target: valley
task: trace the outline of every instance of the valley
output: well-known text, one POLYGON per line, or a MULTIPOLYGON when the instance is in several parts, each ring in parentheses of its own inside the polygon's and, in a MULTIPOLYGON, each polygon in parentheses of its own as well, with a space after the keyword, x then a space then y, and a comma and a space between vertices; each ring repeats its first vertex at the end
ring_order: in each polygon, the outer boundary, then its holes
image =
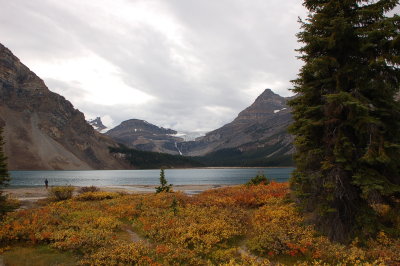
POLYGON ((165 153, 192 157, 195 161, 207 166, 241 166, 246 167, 269 166, 293 166, 292 157, 294 150, 292 144, 293 139, 287 132, 287 128, 292 121, 290 110, 286 103, 289 98, 282 97, 276 94, 271 89, 266 89, 255 101, 252 105, 244 110, 231 122, 217 129, 207 133, 203 136, 199 135, 194 139, 184 138, 185 134, 179 134, 176 130, 159 127, 143 120, 131 119, 123 122, 119 125, 105 133, 116 141, 131 149, 150 152, 165 153))
POLYGON ((4 127, 5 151, 9 159, 9 169, 14 170, 52 170, 116 169, 173 167, 221 166, 255 167, 260 166, 292 166, 292 137, 286 132, 291 120, 290 108, 286 105, 288 98, 282 97, 267 88, 248 108, 240 112, 233 121, 211 132, 182 132, 154 125, 144 120, 132 118, 110 129, 103 124, 100 117, 86 121, 83 114, 62 96, 50 91, 43 81, 5 47, 0 45, 0 126, 4 127))

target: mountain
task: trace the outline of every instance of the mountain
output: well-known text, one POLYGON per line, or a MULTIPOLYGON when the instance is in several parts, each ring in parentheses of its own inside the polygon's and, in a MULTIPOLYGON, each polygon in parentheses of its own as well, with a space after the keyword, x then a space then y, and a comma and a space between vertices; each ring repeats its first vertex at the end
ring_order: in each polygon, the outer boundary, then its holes
POLYGON ((0 44, 0 126, 4 127, 5 147, 5 152, 8 157, 8 165, 10 170, 18 170, 27 169, 34 170, 61 169, 65 170, 92 169, 122 169, 127 168, 127 164, 114 156, 109 152, 109 147, 117 146, 113 140, 96 132, 85 120, 84 115, 63 97, 50 91, 42 80, 19 60, 9 49, 0 44))
POLYGON ((123 144, 128 147, 138 149, 137 150, 167 153, 175 155, 181 154, 181 153, 176 144, 184 140, 181 138, 176 136, 177 131, 156 126, 143 120, 135 119, 131 119, 121 123, 121 124, 105 133, 117 142, 123 144))
POLYGON ((292 165, 291 159, 293 151, 292 143, 293 139, 287 132, 287 128, 290 124, 292 120, 290 110, 287 104, 288 98, 282 97, 276 94, 267 88, 255 101, 253 104, 244 110, 231 122, 218 129, 207 133, 204 137, 198 138, 194 141, 179 143, 178 147, 184 155, 195 156, 206 156, 200 160, 209 165, 243 166, 292 165))
POLYGON ((103 133, 107 127, 103 124, 101 118, 99 117, 94 118, 96 119, 91 119, 87 121, 96 131, 103 133))
POLYGON ((206 166, 194 158, 178 155, 174 155, 166 153, 160 153, 156 152, 144 151, 128 148, 122 145, 118 148, 111 148, 111 152, 117 154, 121 154, 131 165, 137 169, 161 169, 182 168, 201 167, 206 166))
POLYGON ((290 110, 286 102, 290 99, 274 93, 270 89, 266 89, 255 101, 252 105, 241 112, 232 122, 206 134, 179 133, 174 130, 161 128, 142 120, 133 119, 123 122, 115 128, 110 130, 106 133, 116 141, 136 150, 168 153, 176 155, 178 154, 195 157, 197 161, 205 165, 214 166, 285 166, 292 165, 293 139, 287 132, 287 128, 292 121, 290 110))

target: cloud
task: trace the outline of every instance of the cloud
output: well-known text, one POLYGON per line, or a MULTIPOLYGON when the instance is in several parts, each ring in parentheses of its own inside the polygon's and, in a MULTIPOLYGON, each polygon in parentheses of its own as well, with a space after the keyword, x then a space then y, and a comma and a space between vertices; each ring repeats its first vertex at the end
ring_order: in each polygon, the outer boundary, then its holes
POLYGON ((298 47, 295 35, 299 30, 297 16, 305 16, 305 11, 299 0, 250 0, 199 1, 195 0, 116 0, 111 2, 104 0, 67 0, 63 1, 49 0, 0 0, 0 34, 3 44, 10 48, 24 63, 45 80, 50 89, 63 95, 88 117, 104 116, 114 126, 126 119, 135 118, 143 119, 161 126, 184 130, 212 130, 234 119, 239 112, 251 104, 266 87, 282 95, 289 96, 290 80, 295 78, 301 63, 296 58, 294 49, 298 47))

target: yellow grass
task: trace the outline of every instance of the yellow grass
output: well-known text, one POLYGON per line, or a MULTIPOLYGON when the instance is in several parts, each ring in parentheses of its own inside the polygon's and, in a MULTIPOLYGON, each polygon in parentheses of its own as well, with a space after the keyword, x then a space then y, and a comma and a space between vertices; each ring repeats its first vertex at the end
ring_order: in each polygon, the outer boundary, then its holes
MULTIPOLYGON (((16 254, 21 253, 34 265, 55 265, 59 262, 86 265, 264 265, 286 263, 302 265, 327 263, 348 265, 355 264, 399 264, 400 241, 383 233, 361 246, 357 241, 348 246, 332 243, 324 237, 319 236, 312 226, 306 224, 304 219, 289 200, 287 184, 272 183, 268 185, 229 187, 207 191, 195 196, 189 196, 182 193, 169 193, 124 195, 106 192, 91 192, 74 197, 73 199, 49 204, 40 208, 19 211, 8 215, 0 225, 0 249, 9 246, 11 250, 3 252, 4 260, 18 260, 16 254), (21 249, 21 245, 32 245, 21 249)), ((22 259, 10 265, 24 265, 22 259)))

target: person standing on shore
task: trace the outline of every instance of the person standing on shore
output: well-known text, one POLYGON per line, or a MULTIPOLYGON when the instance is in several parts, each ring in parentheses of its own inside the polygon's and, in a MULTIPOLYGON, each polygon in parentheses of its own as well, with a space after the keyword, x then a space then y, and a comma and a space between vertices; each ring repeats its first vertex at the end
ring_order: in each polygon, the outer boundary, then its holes
POLYGON ((48 182, 47 177, 44 182, 45 182, 45 186, 47 190, 48 188, 48 182))

